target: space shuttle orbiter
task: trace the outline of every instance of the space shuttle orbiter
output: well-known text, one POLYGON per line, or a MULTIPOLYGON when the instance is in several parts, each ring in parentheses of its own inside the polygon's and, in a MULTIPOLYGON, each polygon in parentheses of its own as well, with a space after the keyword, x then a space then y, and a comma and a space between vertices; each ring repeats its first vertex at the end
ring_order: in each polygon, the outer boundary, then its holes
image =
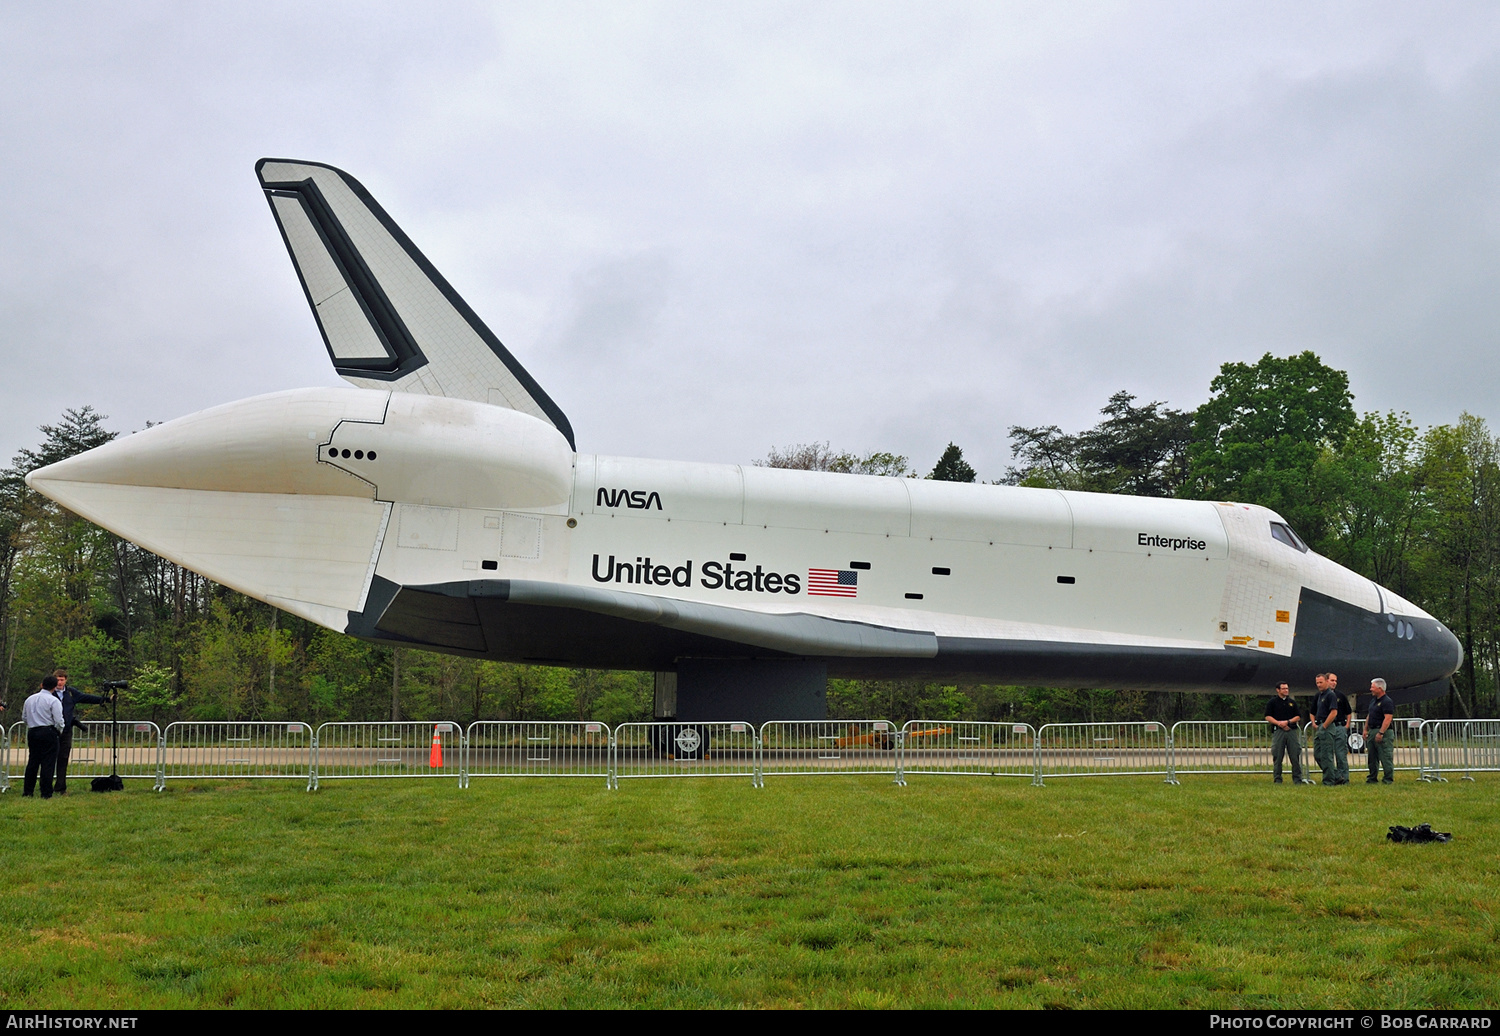
POLYGON ((567 417, 354 178, 325 164, 266 158, 255 167, 337 372, 353 387, 282 391, 190 414, 31 473, 28 484, 65 507, 184 567, 323 626, 377 641, 513 662, 656 671, 676 692, 675 715, 685 719, 822 718, 827 676, 902 677, 1056 686, 1264 693, 1282 679, 1309 688, 1315 673, 1332 670, 1357 689, 1382 676, 1399 702, 1443 693, 1463 654, 1453 633, 1416 605, 1309 550, 1279 516, 1259 506, 578 454, 567 417))

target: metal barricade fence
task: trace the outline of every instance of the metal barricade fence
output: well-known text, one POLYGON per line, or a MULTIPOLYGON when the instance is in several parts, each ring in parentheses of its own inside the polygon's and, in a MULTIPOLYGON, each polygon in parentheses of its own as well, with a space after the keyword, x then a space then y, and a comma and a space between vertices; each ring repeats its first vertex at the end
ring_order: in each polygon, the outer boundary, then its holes
POLYGON ((1423 768, 1422 731, 1425 721, 1419 718, 1393 719, 1390 730, 1396 734, 1397 739, 1394 746, 1394 765, 1397 770, 1417 771, 1420 775, 1423 768))
POLYGON ((90 720, 83 730, 74 729, 68 769, 68 779, 86 779, 110 774, 113 756, 117 755, 119 775, 123 778, 150 778, 155 782, 159 774, 161 729, 152 721, 120 719, 117 724, 118 729, 116 747, 112 748, 112 723, 107 720, 90 720))
POLYGON ((9 791, 10 783, 9 763, 11 738, 9 729, 0 724, 0 794, 9 791))
POLYGON ((26 749, 27 743, 27 728, 24 721, 18 720, 9 727, 6 739, 8 743, 16 745, 16 751, 7 756, 6 767, 7 784, 12 776, 18 779, 23 777, 28 753, 26 749), (13 774, 11 768, 14 767, 13 774))
POLYGON ((1466 776, 1473 771, 1500 771, 1500 720, 1489 720, 1470 720, 1468 733, 1466 739, 1466 776))
POLYGON ((754 726, 746 722, 702 722, 673 720, 655 722, 625 723, 618 726, 612 735, 608 787, 617 788, 620 779, 668 777, 749 777, 754 784, 759 784, 759 743, 754 726))
MULTIPOLYGON (((1395 737, 1394 750, 1394 766, 1396 770, 1424 771, 1424 764, 1421 731, 1424 721, 1418 718, 1394 718, 1388 732, 1395 737)), ((1366 719, 1352 716, 1348 728, 1350 756, 1355 760, 1352 764, 1355 771, 1363 771, 1368 767, 1366 719)))
POLYGON ((823 774, 891 774, 895 783, 903 784, 901 764, 902 732, 895 724, 885 720, 839 720, 835 721, 770 721, 760 727, 760 776, 823 774))
POLYGON ((1430 720, 1423 723, 1421 731, 1422 769, 1421 780, 1446 782, 1443 772, 1462 772, 1462 779, 1472 781, 1472 772, 1500 771, 1500 720, 1430 720))
POLYGON ((467 728, 464 784, 472 777, 506 777, 525 776, 610 778, 611 731, 607 725, 596 722, 477 721, 467 728))
MULTIPOLYGON (((1187 774, 1243 773, 1265 774, 1274 772, 1273 739, 1276 729, 1264 721, 1178 721, 1170 730, 1173 776, 1187 774)), ((1304 742, 1297 760, 1299 767, 1307 766, 1307 746, 1304 742)), ((1291 759, 1283 758, 1283 770, 1290 770, 1291 759)))
POLYGON ((900 762, 902 779, 906 774, 1012 776, 1036 780, 1036 731, 1029 724, 989 722, 911 720, 903 726, 900 762))
POLYGON ((463 731, 459 724, 445 721, 399 722, 327 722, 317 728, 314 744, 311 789, 316 790, 323 779, 451 777, 461 781, 463 770, 463 731))
POLYGON ((1444 772, 1464 772, 1467 777, 1467 728, 1470 720, 1430 720, 1424 723, 1421 729, 1421 746, 1422 768, 1418 780, 1436 782, 1447 782, 1444 772))
MULTIPOLYGON (((160 729, 150 720, 118 720, 118 755, 120 776, 134 778, 150 777, 155 779, 159 768, 160 729)), ((109 774, 111 766, 111 723, 108 719, 87 721, 84 730, 74 729, 68 769, 68 777, 90 778, 109 774)), ((29 753, 26 724, 18 720, 10 726, 6 739, 11 747, 5 762, 7 780, 23 777, 29 753)))
POLYGON ((204 779, 305 779, 308 791, 312 791, 313 731, 308 724, 300 722, 237 721, 180 721, 168 724, 162 736, 161 762, 157 785, 159 791, 167 780, 195 778, 204 779))
POLYGON ((1167 783, 1178 783, 1171 771, 1169 735, 1164 724, 1157 722, 1121 722, 1117 723, 1070 723, 1045 725, 1037 731, 1037 783, 1041 784, 1045 777, 1128 775, 1162 776, 1167 783))

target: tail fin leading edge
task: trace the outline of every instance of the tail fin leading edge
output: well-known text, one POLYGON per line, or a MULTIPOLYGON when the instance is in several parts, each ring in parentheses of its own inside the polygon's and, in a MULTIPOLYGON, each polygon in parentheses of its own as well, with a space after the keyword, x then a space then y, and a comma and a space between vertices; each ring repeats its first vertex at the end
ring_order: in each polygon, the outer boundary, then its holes
POLYGON ((573 431, 565 415, 355 178, 333 167, 306 161, 262 159, 255 167, 338 374, 355 386, 462 398, 514 409, 553 424, 576 450, 573 431))

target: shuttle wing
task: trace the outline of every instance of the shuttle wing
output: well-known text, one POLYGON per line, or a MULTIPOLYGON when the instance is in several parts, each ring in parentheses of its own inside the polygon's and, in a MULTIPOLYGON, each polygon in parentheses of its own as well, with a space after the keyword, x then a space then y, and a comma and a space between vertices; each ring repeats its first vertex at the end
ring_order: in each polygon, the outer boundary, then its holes
POLYGON ((317 162, 262 158, 255 167, 338 375, 358 387, 461 398, 517 410, 550 423, 577 449, 567 417, 355 178, 340 170, 317 162))

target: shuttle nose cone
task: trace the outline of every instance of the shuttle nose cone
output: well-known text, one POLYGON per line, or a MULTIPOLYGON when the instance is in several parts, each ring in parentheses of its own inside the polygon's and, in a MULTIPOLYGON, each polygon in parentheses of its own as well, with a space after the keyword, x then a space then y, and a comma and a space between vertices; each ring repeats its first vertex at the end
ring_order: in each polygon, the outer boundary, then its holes
POLYGON ((1437 646, 1435 653, 1439 656, 1439 666, 1445 669, 1445 675, 1450 675, 1458 670, 1462 665, 1464 657, 1464 651, 1461 643, 1448 627, 1440 622, 1434 622, 1440 632, 1436 638, 1437 646))

